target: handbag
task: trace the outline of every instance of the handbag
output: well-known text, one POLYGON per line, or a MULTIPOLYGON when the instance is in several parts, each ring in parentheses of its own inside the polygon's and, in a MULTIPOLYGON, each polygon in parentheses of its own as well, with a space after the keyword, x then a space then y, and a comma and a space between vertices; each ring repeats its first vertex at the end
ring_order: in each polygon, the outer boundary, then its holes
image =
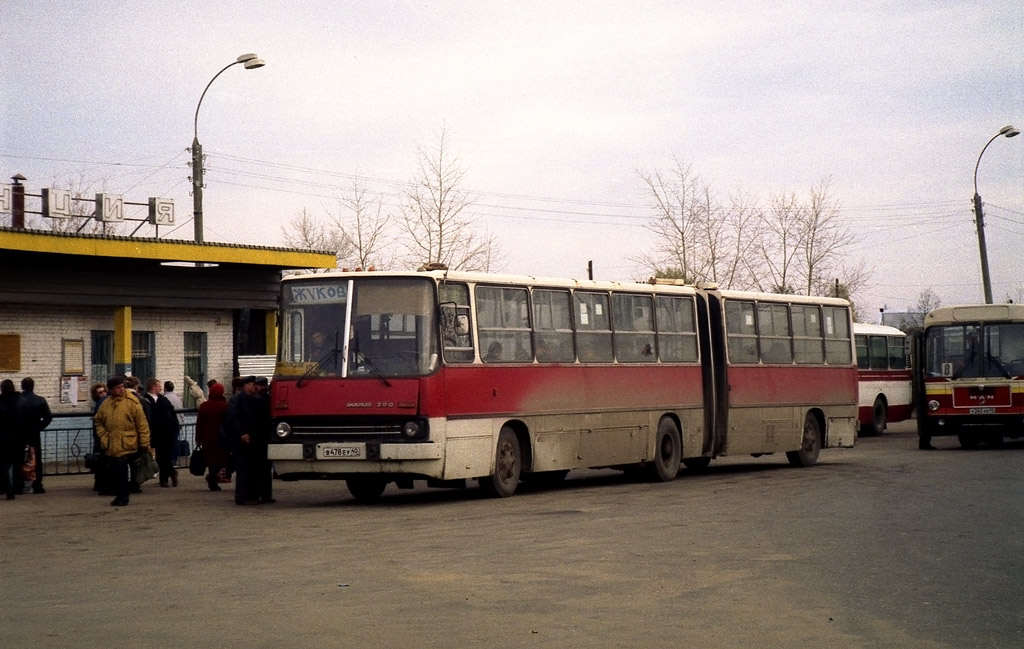
POLYGON ((205 458, 205 454, 202 446, 197 446, 191 455, 189 463, 189 470, 192 475, 200 477, 205 473, 207 466, 205 458))
POLYGON ((151 453, 147 451, 140 451, 131 459, 132 471, 132 480, 135 484, 140 486, 158 473, 159 469, 156 461, 151 453))
POLYGON ((28 445, 25 448, 24 461, 21 467, 21 472, 22 476, 25 481, 35 481, 37 477, 37 460, 34 446, 28 445))

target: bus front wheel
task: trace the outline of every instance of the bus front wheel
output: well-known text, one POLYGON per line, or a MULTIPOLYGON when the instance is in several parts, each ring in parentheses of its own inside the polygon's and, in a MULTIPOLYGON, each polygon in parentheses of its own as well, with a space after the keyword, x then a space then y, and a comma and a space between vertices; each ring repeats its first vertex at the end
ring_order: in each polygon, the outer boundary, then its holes
POLYGON ((821 427, 817 417, 810 412, 805 416, 805 421, 801 446, 799 450, 787 452, 787 458, 791 465, 805 467, 816 463, 820 452, 822 440, 821 427))
POLYGON ((679 429, 673 420, 666 417, 659 424, 655 441, 655 455, 649 466, 649 474, 652 479, 664 482, 675 479, 680 470, 682 451, 681 437, 679 429))
POLYGON ((371 475, 369 476, 352 477, 346 479, 346 485, 351 495, 359 502, 373 502, 379 499, 383 493, 388 483, 384 478, 371 475))
POLYGON ((478 479, 482 491, 487 495, 493 497, 508 497, 514 494, 518 485, 522 470, 522 459, 519 441, 512 429, 505 425, 499 433, 496 451, 495 469, 493 474, 478 479))

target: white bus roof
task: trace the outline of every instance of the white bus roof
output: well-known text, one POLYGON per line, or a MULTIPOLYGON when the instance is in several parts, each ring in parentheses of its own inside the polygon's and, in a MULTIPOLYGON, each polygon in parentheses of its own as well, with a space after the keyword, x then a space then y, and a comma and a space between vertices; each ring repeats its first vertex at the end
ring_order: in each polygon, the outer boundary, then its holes
MULTIPOLYGON (((284 282, 323 280, 327 278, 341 279, 376 277, 429 277, 437 281, 455 281, 471 283, 500 284, 593 290, 604 290, 688 294, 694 294, 700 287, 681 284, 596 280, 540 277, 479 272, 435 270, 415 271, 352 271, 332 270, 325 273, 296 274, 283 277, 284 282)), ((838 298, 753 292, 707 288, 708 292, 717 292, 724 298, 827 305, 848 306, 848 301, 838 298)))
POLYGON ((854 334, 871 335, 902 336, 906 336, 905 332, 897 328, 889 326, 867 323, 853 322, 853 328, 854 334))
POLYGON ((1024 304, 1007 304, 986 304, 947 306, 934 309, 925 316, 924 323, 925 327, 935 325, 992 321, 1013 322, 1024 322, 1024 304))
POLYGON ((282 279, 286 282, 303 281, 315 281, 327 278, 338 279, 385 277, 398 277, 405 278, 428 277, 437 281, 452 281, 472 283, 551 287, 562 288, 648 292, 674 292, 688 294, 693 294, 696 289, 692 286, 658 284, 657 286, 644 282, 622 282, 614 281, 541 277, 468 271, 425 270, 427 271, 330 271, 325 273, 290 275, 282 279))

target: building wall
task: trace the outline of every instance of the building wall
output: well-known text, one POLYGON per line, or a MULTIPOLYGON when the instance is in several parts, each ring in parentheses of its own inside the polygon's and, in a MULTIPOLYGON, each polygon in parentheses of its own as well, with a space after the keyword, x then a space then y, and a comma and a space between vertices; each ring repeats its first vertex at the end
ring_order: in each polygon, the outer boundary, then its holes
MULTIPOLYGON (((62 307, 38 305, 4 304, 0 312, 0 334, 20 333, 21 356, 19 372, 0 371, 0 380, 11 378, 19 389, 21 377, 32 376, 36 384, 36 393, 46 398, 54 412, 69 413, 88 412, 92 405, 87 396, 76 404, 61 404, 60 399, 62 368, 62 339, 81 339, 84 343, 84 367, 87 375, 91 369, 91 332, 95 330, 114 330, 113 309, 102 307, 62 307)), ((155 332, 155 357, 158 379, 162 382, 168 380, 174 381, 176 393, 183 395, 186 388, 184 380, 184 332, 205 332, 207 336, 207 357, 209 377, 228 383, 233 375, 233 315, 231 310, 187 309, 183 308, 167 309, 146 307, 132 309, 132 330, 155 332)), ((89 385, 109 378, 87 376, 84 381, 89 385)))

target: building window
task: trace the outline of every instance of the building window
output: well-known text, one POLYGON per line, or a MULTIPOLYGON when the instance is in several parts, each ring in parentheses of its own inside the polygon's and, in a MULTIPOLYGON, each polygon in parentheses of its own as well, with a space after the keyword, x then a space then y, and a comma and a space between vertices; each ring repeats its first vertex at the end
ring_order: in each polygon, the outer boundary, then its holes
POLYGON ((151 331, 134 331, 132 335, 131 345, 132 349, 132 375, 140 379, 143 384, 150 378, 155 378, 156 374, 155 341, 155 333, 151 331))
POLYGON ((114 351, 114 331, 91 331, 91 355, 90 376, 94 382, 104 382, 115 374, 114 351))

